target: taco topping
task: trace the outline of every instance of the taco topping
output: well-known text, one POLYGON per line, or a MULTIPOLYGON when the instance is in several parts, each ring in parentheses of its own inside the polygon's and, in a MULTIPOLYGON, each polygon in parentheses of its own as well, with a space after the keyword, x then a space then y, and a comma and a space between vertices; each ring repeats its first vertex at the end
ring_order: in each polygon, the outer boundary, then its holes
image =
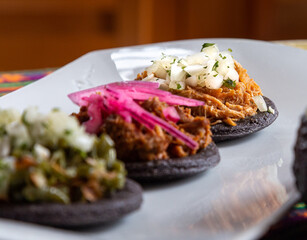
POLYGON ((261 88, 248 75, 245 69, 239 63, 235 61, 231 55, 232 49, 220 52, 216 44, 210 43, 204 43, 200 52, 183 58, 179 58, 175 56, 162 55, 161 59, 153 61, 153 64, 147 68, 144 72, 138 75, 136 80, 158 83, 160 88, 181 96, 204 101, 205 105, 193 109, 192 114, 199 114, 208 117, 212 125, 223 122, 229 125, 235 126, 237 121, 246 117, 255 115, 257 111, 267 111, 268 109, 262 95, 261 88))
POLYGON ((36 108, 28 108, 21 114, 17 111, 10 109, 0 111, 0 200, 12 202, 51 202, 66 203, 85 201, 94 202, 118 189, 123 188, 125 181, 125 170, 123 164, 117 160, 113 142, 109 136, 104 134, 99 137, 88 135, 75 119, 56 109, 46 115, 40 114, 36 108))
POLYGON ((119 158, 129 161, 143 161, 185 156, 197 153, 198 150, 207 146, 211 141, 210 122, 204 117, 192 117, 190 109, 178 106, 176 105, 195 106, 199 106, 204 104, 203 102, 178 96, 173 96, 171 93, 157 89, 158 86, 149 82, 147 83, 149 87, 138 85, 138 82, 133 81, 106 85, 93 89, 84 90, 80 92, 70 94, 69 97, 81 107, 79 113, 74 115, 85 125, 87 130, 97 134, 108 133, 114 141, 119 158))

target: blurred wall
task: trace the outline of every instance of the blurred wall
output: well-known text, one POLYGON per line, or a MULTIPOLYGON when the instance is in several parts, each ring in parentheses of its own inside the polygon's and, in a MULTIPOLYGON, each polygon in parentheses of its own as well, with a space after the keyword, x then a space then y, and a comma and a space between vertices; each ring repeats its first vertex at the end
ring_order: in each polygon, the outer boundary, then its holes
POLYGON ((55 67, 59 67, 92 50, 164 41, 195 38, 227 37, 236 38, 247 38, 267 40, 294 39, 307 38, 307 20, 305 16, 307 11, 307 0, 302 0, 0 0, 0 71, 10 70, 55 67))

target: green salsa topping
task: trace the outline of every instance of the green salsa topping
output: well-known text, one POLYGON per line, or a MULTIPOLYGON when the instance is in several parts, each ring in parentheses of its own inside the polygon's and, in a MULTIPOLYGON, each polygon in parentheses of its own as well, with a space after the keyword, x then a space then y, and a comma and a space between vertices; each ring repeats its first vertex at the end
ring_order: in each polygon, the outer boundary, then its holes
POLYGON ((11 110, 0 110, 0 200, 11 202, 54 202, 66 204, 73 202, 92 202, 100 199, 123 187, 125 183, 125 178, 126 172, 123 163, 117 160, 116 153, 112 139, 107 134, 98 137, 87 134, 84 129, 80 126, 75 118, 71 117, 60 111, 53 111, 47 115, 41 115, 36 109, 27 109, 21 116, 17 111, 11 110))

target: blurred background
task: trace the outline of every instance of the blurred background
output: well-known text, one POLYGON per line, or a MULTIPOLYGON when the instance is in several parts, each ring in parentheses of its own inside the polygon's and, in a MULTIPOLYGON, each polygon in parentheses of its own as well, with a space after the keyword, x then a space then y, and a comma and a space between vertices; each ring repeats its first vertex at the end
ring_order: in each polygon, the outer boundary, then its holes
POLYGON ((306 15, 307 5, 307 0, 154 0, 0 0, 0 71, 60 67, 86 53, 93 50, 173 40, 197 38, 247 38, 265 40, 300 39, 307 39, 307 19, 306 15))

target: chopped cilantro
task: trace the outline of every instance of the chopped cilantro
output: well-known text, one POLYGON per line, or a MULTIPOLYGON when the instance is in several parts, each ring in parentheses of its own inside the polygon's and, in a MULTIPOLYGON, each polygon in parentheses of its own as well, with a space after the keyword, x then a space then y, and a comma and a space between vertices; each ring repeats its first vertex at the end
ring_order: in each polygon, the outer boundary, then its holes
POLYGON ((177 88, 178 90, 181 89, 181 85, 178 83, 177 84, 177 88))
POLYGON ((227 68, 230 68, 230 66, 227 66, 227 68))
POLYGON ((215 77, 219 74, 215 74, 215 75, 212 76, 215 77))
POLYGON ((186 75, 186 78, 191 77, 191 76, 188 72, 186 75))
POLYGON ((208 66, 204 66, 206 67, 202 67, 205 69, 207 69, 208 66))
POLYGON ((222 56, 221 52, 219 55, 222 59, 226 59, 226 56, 222 56))
POLYGON ((177 63, 181 63, 182 59, 179 59, 177 63))
POLYGON ((171 70, 166 70, 166 72, 167 72, 170 77, 171 75, 171 70))
POLYGON ((216 61, 212 68, 212 71, 216 71, 219 66, 219 61, 216 61))
POLYGON ((173 60, 174 61, 169 64, 174 64, 176 61, 175 57, 173 60))
POLYGON ((228 79, 223 81, 223 86, 228 87, 226 88, 231 88, 232 89, 236 87, 236 82, 232 80, 229 78, 228 79))
POLYGON ((215 45, 215 43, 205 43, 202 45, 201 52, 204 48, 209 47, 215 45))
POLYGON ((230 52, 234 51, 230 48, 228 48, 228 51, 230 52))
POLYGON ((73 132, 69 129, 65 129, 64 132, 65 135, 69 135, 73 132))
POLYGON ((180 67, 184 70, 186 67, 187 66, 184 66, 180 67))

